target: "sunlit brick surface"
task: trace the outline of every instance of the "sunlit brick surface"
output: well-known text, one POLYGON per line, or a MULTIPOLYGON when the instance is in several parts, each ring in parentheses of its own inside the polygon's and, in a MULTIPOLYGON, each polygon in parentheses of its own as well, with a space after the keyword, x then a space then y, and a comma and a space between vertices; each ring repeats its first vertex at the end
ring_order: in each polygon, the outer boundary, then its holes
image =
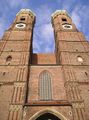
POLYGON ((35 15, 31 10, 27 9, 22 9, 17 15, 13 23, 10 27, 4 34, 0 43, 0 120, 37 120, 38 117, 47 113, 52 114, 60 119, 58 120, 89 120, 89 63, 89 44, 82 33, 78 31, 72 20, 65 10, 60 10, 55 12, 52 16, 52 23, 54 31, 55 39, 55 53, 36 53, 38 54, 33 53, 32 42, 33 44, 33 29, 35 21, 35 15), (25 24, 25 28, 21 27, 22 26, 16 27, 16 25, 20 23, 25 24), (45 72, 46 74, 41 75, 45 72))

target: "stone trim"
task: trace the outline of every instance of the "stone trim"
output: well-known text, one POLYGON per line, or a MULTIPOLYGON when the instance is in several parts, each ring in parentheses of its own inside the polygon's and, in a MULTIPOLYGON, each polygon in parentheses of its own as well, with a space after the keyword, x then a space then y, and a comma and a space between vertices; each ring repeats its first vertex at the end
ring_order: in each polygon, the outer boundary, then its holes
POLYGON ((50 113, 58 117, 59 119, 64 120, 69 120, 62 115, 62 114, 57 111, 53 109, 43 109, 45 110, 41 110, 32 116, 29 120, 35 120, 40 116, 43 114, 48 113, 50 113))

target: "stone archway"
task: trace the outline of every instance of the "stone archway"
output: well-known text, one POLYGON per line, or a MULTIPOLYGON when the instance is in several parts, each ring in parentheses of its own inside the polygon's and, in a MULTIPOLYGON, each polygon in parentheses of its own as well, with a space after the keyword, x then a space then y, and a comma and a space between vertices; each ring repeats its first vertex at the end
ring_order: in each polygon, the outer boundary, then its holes
POLYGON ((52 118, 53 115, 55 119, 56 117, 57 119, 58 120, 67 120, 62 114, 57 111, 53 109, 44 109, 46 110, 42 110, 33 115, 29 120, 41 120, 37 118, 39 118, 44 115, 50 114, 52 118))
POLYGON ((60 119, 56 116, 52 114, 48 113, 46 113, 42 115, 37 118, 36 120, 62 120, 60 119))

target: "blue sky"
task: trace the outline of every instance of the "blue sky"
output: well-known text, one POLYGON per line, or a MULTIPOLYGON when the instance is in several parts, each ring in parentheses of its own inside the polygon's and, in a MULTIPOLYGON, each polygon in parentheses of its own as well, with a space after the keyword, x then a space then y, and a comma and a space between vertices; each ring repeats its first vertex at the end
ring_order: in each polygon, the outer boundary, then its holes
POLYGON ((69 15, 72 17, 73 21, 76 25, 78 29, 84 33, 88 41, 89 39, 89 0, 0 0, 0 36, 1 38, 5 30, 9 28, 10 24, 14 22, 13 21, 15 18, 16 13, 21 9, 23 8, 27 8, 32 10, 36 15, 36 21, 33 38, 33 49, 35 53, 43 53, 54 52, 54 36, 52 27, 51 22, 51 14, 56 10, 64 9, 68 11, 69 15))

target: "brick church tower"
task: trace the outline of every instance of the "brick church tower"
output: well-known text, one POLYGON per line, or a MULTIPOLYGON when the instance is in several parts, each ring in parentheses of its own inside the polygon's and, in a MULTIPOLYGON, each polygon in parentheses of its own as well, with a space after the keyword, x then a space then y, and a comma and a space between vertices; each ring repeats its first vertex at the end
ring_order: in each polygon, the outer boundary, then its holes
POLYGON ((55 53, 45 54, 34 54, 32 49, 33 33, 34 24, 36 19, 35 15, 31 10, 27 9, 22 9, 16 16, 16 18, 13 23, 10 27, 4 34, 0 43, 0 120, 89 120, 89 63, 89 45, 84 36, 83 33, 79 32, 68 14, 65 10, 58 10, 52 14, 52 25, 54 30, 55 42, 55 53))

